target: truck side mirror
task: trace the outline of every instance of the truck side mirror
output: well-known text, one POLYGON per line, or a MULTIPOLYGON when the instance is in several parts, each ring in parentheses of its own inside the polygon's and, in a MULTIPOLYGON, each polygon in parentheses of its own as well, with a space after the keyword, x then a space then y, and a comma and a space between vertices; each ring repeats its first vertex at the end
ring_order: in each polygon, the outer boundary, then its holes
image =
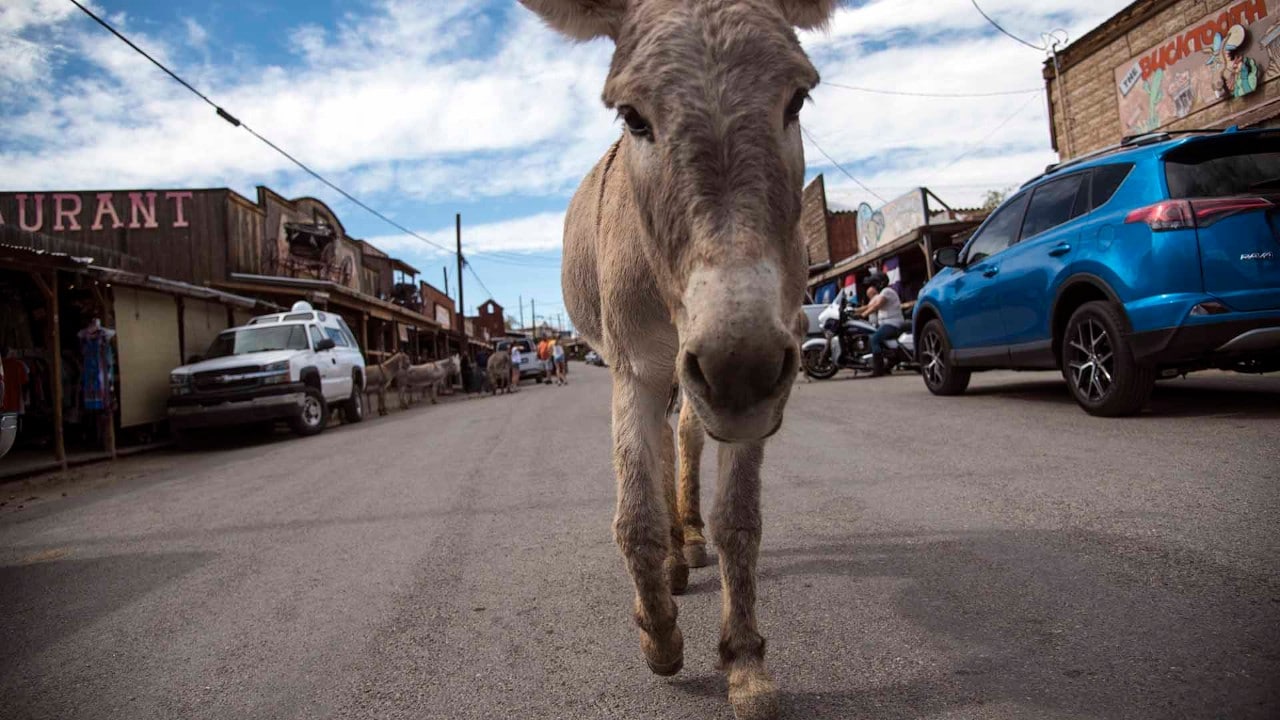
POLYGON ((933 260, 936 265, 943 267, 955 268, 961 266, 960 257, 960 249, 954 246, 948 246, 935 250, 933 256, 933 260))
POLYGON ((326 337, 318 341, 315 348, 317 352, 332 350, 336 345, 335 341, 331 338, 326 337))

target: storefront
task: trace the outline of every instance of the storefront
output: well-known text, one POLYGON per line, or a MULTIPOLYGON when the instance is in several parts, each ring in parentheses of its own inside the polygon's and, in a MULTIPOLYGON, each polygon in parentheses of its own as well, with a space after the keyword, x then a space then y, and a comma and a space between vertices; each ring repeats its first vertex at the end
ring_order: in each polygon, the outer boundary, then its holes
POLYGON ((811 264, 808 288, 811 301, 824 304, 832 301, 839 290, 852 284, 860 298, 867 276, 874 272, 886 275, 906 306, 910 307, 923 287, 936 271, 932 258, 935 249, 963 241, 980 223, 984 215, 982 211, 954 211, 925 188, 917 188, 875 209, 865 202, 854 212, 832 212, 826 209, 825 197, 820 197, 821 179, 820 175, 806 190, 803 226, 812 260, 814 248, 826 247, 832 262, 811 264), (819 202, 826 220, 820 224, 814 218, 819 202))
POLYGON ((144 445, 161 432, 160 425, 165 419, 169 372, 190 353, 202 353, 217 332, 235 323, 237 313, 245 316, 277 309, 258 300, 97 264, 96 258, 64 252, 84 246, 0 225, 0 348, 5 356, 7 402, 19 416, 19 431, 14 449, 4 462, 6 468, 24 465, 65 467, 69 461, 99 455, 114 456, 120 447, 144 445))
POLYGON ((1162 131, 1280 126, 1280 0, 1234 0, 1211 2, 1200 0, 1138 0, 1053 56, 1045 65, 1044 74, 1051 115, 1052 144, 1064 160, 1119 143, 1123 138, 1162 131))

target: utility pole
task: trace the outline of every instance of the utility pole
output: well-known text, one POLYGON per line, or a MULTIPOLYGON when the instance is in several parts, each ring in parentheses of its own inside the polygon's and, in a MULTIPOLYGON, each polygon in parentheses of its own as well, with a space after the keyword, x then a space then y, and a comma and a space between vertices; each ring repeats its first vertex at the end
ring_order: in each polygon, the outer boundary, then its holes
POLYGON ((535 338, 537 334, 536 311, 536 300, 531 297, 531 322, 529 327, 533 329, 533 334, 535 338))
POLYGON ((519 327, 525 327, 524 318, 523 301, 522 294, 519 297, 519 327))
POLYGON ((467 342, 465 319, 465 308, 463 290, 463 281, 462 276, 464 261, 462 252, 461 235, 461 216, 458 212, 456 215, 456 237, 458 300, 458 310, 460 329, 463 339, 463 353, 467 350, 466 346, 467 342))
POLYGON ((444 280, 444 292, 447 298, 449 296, 449 282, 448 278, 447 267, 442 267, 443 276, 444 280))

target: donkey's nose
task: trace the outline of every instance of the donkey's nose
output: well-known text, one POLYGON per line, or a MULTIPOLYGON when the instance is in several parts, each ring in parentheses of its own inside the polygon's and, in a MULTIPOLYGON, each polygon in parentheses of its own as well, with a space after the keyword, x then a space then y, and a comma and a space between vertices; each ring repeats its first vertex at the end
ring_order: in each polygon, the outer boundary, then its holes
POLYGON ((784 386, 792 381, 798 366, 798 352, 787 337, 781 341, 731 345, 715 347, 708 343, 692 344, 686 348, 682 361, 682 382, 688 390, 700 396, 712 409, 734 413, 749 410, 761 402, 774 398, 784 386))

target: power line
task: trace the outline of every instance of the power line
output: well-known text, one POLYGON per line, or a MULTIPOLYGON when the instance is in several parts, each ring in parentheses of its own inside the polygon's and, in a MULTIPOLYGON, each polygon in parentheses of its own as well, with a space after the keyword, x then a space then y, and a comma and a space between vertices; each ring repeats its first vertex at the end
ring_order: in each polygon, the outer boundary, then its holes
POLYGON ((1032 49, 1042 52, 1047 51, 1047 47, 1043 47, 1035 45, 1008 31, 987 14, 978 4, 976 0, 971 0, 974 7, 985 20, 1003 34, 1016 41, 1032 49))
POLYGON ((843 84, 824 80, 819 87, 832 87, 861 92, 884 95, 929 98, 984 98, 1037 93, 1042 92, 1042 88, 972 93, 917 92, 888 90, 843 84))
POLYGON ((218 116, 233 126, 241 128, 314 178, 341 195, 348 200, 395 228, 420 241, 451 254, 454 250, 430 240, 404 226, 371 207, 326 178, 238 119, 137 45, 102 18, 97 15, 77 0, 68 0, 96 22, 214 109, 218 116))
POLYGON ((838 169, 857 184, 861 188, 882 202, 887 204, 888 201, 855 177, 842 166, 817 143, 810 132, 802 124, 801 129, 804 135, 819 152, 838 169))
POLYGON ((1021 114, 1035 97, 1030 97, 1025 101, 1019 105, 1017 109, 976 142, 971 145, 942 168, 940 172, 944 172, 985 144, 988 140, 1002 129, 1017 116, 1021 114))

